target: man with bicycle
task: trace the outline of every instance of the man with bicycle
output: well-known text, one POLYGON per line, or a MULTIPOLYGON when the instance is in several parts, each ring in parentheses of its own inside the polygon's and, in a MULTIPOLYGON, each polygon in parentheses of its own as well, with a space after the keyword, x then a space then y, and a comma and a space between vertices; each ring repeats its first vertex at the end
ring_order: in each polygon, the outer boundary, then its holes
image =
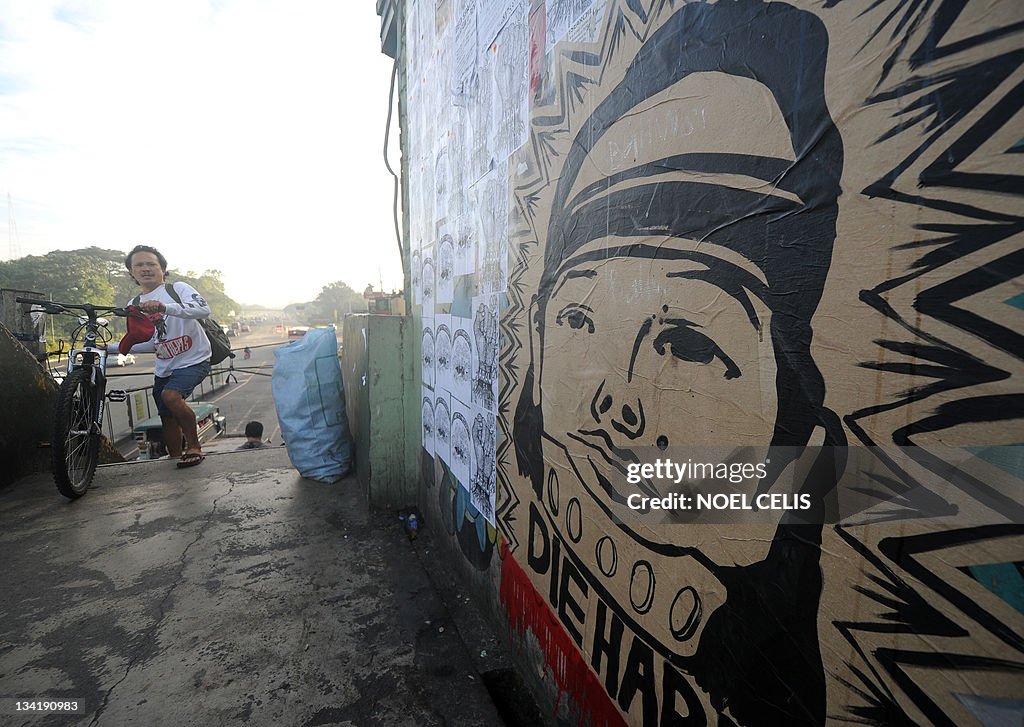
POLYGON ((125 265, 133 279, 142 289, 142 293, 130 302, 140 312, 128 317, 128 333, 120 344, 110 344, 111 349, 122 352, 156 352, 153 394, 161 421, 163 441, 170 456, 179 459, 177 467, 197 466, 204 458, 198 436, 196 418, 186 399, 210 371, 211 344, 199 321, 211 315, 209 307, 198 291, 186 283, 178 282, 173 284, 180 302, 173 299, 165 287, 167 260, 156 248, 138 244, 125 258, 125 265), (182 452, 182 435, 186 441, 182 452))

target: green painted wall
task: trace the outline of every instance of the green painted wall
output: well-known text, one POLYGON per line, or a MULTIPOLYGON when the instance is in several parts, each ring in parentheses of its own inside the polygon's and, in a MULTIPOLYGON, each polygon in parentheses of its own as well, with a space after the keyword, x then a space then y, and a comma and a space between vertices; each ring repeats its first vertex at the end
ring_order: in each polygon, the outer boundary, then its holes
POLYGON ((418 438, 409 435, 407 422, 415 415, 414 435, 418 434, 418 399, 410 394, 418 384, 410 381, 415 359, 405 350, 407 319, 399 316, 371 315, 352 315, 346 317, 344 325, 344 352, 342 364, 348 414, 356 446, 356 472, 358 481, 366 489, 371 506, 378 508, 398 508, 416 504, 417 480, 415 452, 419 446, 418 438))

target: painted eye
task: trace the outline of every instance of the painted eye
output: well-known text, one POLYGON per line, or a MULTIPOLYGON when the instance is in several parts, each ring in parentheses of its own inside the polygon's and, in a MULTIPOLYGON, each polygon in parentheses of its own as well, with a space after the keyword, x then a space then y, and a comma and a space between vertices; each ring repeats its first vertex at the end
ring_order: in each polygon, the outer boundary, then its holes
POLYGON ((665 354, 666 344, 671 350, 672 356, 679 360, 702 364, 710 364, 716 359, 722 362, 726 369, 724 376, 727 379, 739 378, 742 374, 737 364, 709 337, 694 329, 698 324, 682 319, 670 319, 665 321, 666 328, 660 332, 653 342, 655 350, 661 355, 665 354))
POLYGON ((588 314, 593 313, 592 309, 587 306, 578 304, 570 304, 561 310, 556 317, 556 322, 559 326, 567 323, 573 329, 578 330, 586 326, 588 334, 594 333, 595 327, 592 319, 588 314))

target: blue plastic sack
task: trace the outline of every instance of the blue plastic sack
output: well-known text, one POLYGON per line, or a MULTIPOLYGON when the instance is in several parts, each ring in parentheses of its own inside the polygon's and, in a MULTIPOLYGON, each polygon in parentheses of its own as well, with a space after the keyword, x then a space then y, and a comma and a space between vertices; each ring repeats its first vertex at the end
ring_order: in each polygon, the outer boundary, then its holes
POLYGON ((335 327, 310 329, 304 337, 276 350, 272 381, 272 394, 282 433, 291 462, 303 477, 329 483, 336 482, 349 472, 352 462, 352 439, 347 418, 335 327))

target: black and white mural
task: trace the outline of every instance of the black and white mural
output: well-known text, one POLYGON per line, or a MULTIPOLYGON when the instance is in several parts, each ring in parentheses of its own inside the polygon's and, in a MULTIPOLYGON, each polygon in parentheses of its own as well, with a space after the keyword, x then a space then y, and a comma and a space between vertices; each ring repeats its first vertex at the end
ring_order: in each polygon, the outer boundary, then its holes
POLYGON ((416 315, 423 329, 425 483, 451 538, 472 566, 500 580, 501 605, 511 633, 540 655, 563 718, 596 725, 1020 724, 1024 716, 1024 394, 1023 136, 1024 6, 993 0, 830 0, 819 2, 631 0, 462 0, 428 24, 420 1, 410 3, 409 43, 449 43, 450 54, 409 52, 409 109, 412 169, 430 175, 428 201, 411 200, 413 237, 442 242, 419 253, 416 315), (635 519, 628 497, 679 494, 648 479, 628 484, 629 469, 658 452, 676 455, 700 448, 773 449, 765 474, 750 486, 749 495, 777 493, 784 480, 809 505, 799 518, 786 510, 748 525, 696 524, 668 515, 656 525, 635 519), (841 487, 852 478, 866 506, 836 517, 841 487), (438 179, 460 203, 437 210, 438 179), (452 134, 438 133, 436 119, 449 120, 452 134))

